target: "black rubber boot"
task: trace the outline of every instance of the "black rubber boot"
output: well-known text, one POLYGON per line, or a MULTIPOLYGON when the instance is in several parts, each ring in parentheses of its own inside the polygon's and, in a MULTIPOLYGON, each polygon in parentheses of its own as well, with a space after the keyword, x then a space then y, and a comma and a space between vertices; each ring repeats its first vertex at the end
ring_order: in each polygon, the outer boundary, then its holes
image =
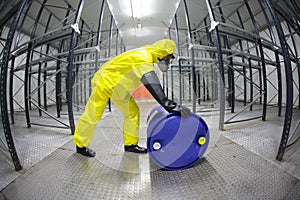
POLYGON ((97 153, 89 148, 85 147, 79 148, 81 147, 76 146, 76 152, 85 156, 90 157, 95 157, 96 154, 97 153))
POLYGON ((140 147, 137 145, 133 145, 129 146, 124 146, 124 148, 126 152, 141 153, 147 153, 147 149, 146 148, 140 147))

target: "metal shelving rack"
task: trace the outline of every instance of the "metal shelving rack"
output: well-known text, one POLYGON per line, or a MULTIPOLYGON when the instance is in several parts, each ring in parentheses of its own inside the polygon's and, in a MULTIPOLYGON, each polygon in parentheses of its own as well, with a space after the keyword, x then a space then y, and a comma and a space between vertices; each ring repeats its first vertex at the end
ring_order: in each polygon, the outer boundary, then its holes
MULTIPOLYGON (((16 170, 17 171, 22 169, 13 140, 13 131, 9 123, 14 123, 14 114, 15 110, 14 105, 18 105, 19 109, 23 111, 28 129, 32 126, 45 126, 55 128, 60 128, 70 129, 70 133, 73 134, 75 129, 74 114, 85 107, 79 104, 85 104, 91 90, 90 80, 97 69, 115 53, 112 49, 111 51, 113 39, 116 39, 116 47, 121 40, 118 36, 112 15, 106 5, 106 0, 96 3, 100 5, 99 14, 99 23, 94 27, 89 27, 81 17, 85 7, 84 0, 77 1, 77 5, 71 5, 66 1, 62 1, 60 5, 52 5, 50 0, 23 0, 18 10, 9 26, 9 32, 5 42, 5 47, 1 56, 1 110, 3 127, 7 145, 6 147, 10 153, 16 170), (31 116, 32 110, 38 110, 39 115, 47 119, 46 122, 34 121, 31 116), (24 107, 15 95, 19 95, 23 92, 24 107), (16 80, 22 83, 17 90, 14 84, 16 80), (103 24, 103 18, 111 20, 103 24), (61 10, 57 15, 55 8, 61 10), (59 16, 59 13, 65 13, 65 16, 59 16), (30 35, 27 40, 25 35, 30 35), (54 106, 55 110, 49 109, 54 106), (27 31, 28 24, 31 24, 27 31), (109 54, 105 53, 108 49, 109 54)), ((91 5, 86 5, 87 10, 91 5)))
MULTIPOLYGON (((165 74, 164 82, 166 90, 171 89, 173 99, 175 90, 174 83, 166 80, 174 80, 175 71, 179 74, 178 98, 180 103, 186 103, 191 102, 193 111, 201 112, 210 107, 210 111, 219 110, 219 129, 224 130, 227 124, 237 123, 260 119, 267 120, 267 111, 269 106, 273 106, 272 101, 276 98, 278 110, 278 116, 282 115, 283 105, 285 109, 285 114, 281 140, 276 159, 281 161, 291 135, 295 135, 300 126, 298 125, 291 130, 293 110, 299 108, 297 101, 299 97, 299 83, 292 81, 299 79, 299 65, 298 50, 295 41, 299 40, 299 26, 295 22, 297 18, 297 1, 284 2, 267 0, 261 1, 241 1, 231 2, 206 0, 206 6, 208 13, 203 19, 199 19, 198 29, 190 30, 190 22, 186 19, 186 28, 178 26, 177 18, 179 17, 177 11, 171 30, 171 36, 175 35, 177 42, 179 35, 186 35, 185 43, 180 42, 181 49, 178 62, 172 66, 171 73, 165 74), (262 113, 248 118, 241 117, 241 113, 253 111, 256 106, 262 113), (191 89, 189 97, 193 94, 193 98, 184 98, 184 79, 191 89), (243 104, 242 109, 236 105, 240 99, 243 104), (285 85, 286 94, 284 103, 283 90, 285 85), (289 11, 284 8, 295 8, 294 12, 289 11), (227 111, 231 112, 230 117, 226 118, 227 111), (271 97, 270 87, 274 93, 271 97), (284 33, 283 26, 287 27, 284 33), (207 105, 208 96, 210 100, 207 105), (277 81, 273 82, 274 77, 277 81)), ((184 0, 181 7, 188 19, 188 7, 184 0)))
MULTIPOLYGON (((278 151, 277 160, 282 160, 286 147, 292 144, 295 139, 289 139, 299 131, 299 124, 292 128, 293 109, 300 108, 299 88, 300 80, 299 54, 296 43, 299 39, 299 24, 295 23, 299 18, 298 14, 299 8, 296 0, 286 1, 264 0, 226 2, 209 0, 203 1, 207 12, 203 18, 198 20, 195 30, 191 28, 191 16, 189 16, 190 2, 183 0, 176 14, 169 30, 169 37, 177 42, 179 59, 164 76, 164 88, 168 96, 172 98, 178 98, 180 103, 190 103, 192 110, 196 112, 218 112, 219 118, 219 129, 223 130, 228 124, 260 119, 267 120, 268 106, 272 105, 272 100, 276 99, 279 117, 285 107, 284 125, 282 131, 282 138, 278 151), (262 109, 257 116, 250 118, 241 118, 242 112, 251 112, 256 109, 262 109), (180 25, 178 19, 185 19, 185 26, 180 25), (270 98, 270 87, 277 92, 270 98), (179 87, 175 88, 178 76, 179 87), (243 107, 237 106, 240 100, 243 107), (284 99, 284 85, 286 94, 284 99), (184 12, 181 16, 180 9, 184 12), (178 97, 174 96, 177 91, 178 97), (226 118, 228 112, 230 117, 226 118)), ((26 124, 29 129, 33 125, 69 129, 72 134, 75 128, 74 115, 82 109, 91 91, 90 79, 101 64, 108 60, 112 56, 122 52, 125 48, 105 0, 101 1, 98 11, 98 24, 91 28, 81 17, 84 12, 85 0, 78 0, 77 5, 71 5, 66 1, 61 1, 61 5, 52 5, 50 0, 22 0, 18 5, 13 18, 9 23, 7 35, 3 33, 4 27, 0 27, 1 41, 4 47, 1 53, 1 73, 0 88, 1 114, 7 146, 16 170, 22 169, 15 146, 10 124, 14 122, 15 104, 24 112, 26 124), (31 116, 34 109, 39 111, 39 115, 55 121, 48 124, 34 122, 31 116), (18 102, 16 95, 22 96, 24 102, 18 102), (22 82, 16 89, 15 81, 22 82), (54 9, 60 9, 59 15, 54 9), (55 111, 50 109, 55 106, 55 111)))

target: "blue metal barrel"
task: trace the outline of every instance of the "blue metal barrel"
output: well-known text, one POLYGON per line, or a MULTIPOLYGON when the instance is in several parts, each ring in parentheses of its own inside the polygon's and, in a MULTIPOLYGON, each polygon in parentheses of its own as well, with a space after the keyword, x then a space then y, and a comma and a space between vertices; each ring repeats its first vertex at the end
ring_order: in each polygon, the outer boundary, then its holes
POLYGON ((201 117, 194 113, 190 116, 186 118, 181 117, 180 114, 174 113, 169 113, 160 106, 155 106, 150 112, 147 119, 148 126, 147 129, 147 146, 150 158, 155 164, 161 168, 169 170, 181 170, 193 166, 203 155, 208 147, 209 139, 209 130, 207 125, 201 117))

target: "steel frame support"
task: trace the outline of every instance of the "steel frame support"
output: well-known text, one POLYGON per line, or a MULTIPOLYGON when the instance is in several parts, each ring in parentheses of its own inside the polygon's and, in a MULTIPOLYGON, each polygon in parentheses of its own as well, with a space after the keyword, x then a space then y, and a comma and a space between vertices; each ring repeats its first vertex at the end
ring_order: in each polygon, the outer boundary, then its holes
POLYGON ((275 28, 276 28, 282 51, 284 60, 284 66, 286 77, 286 108, 285 115, 284 124, 282 132, 282 137, 280 143, 280 144, 276 158, 280 162, 283 158, 284 153, 286 149, 287 144, 290 131, 292 118, 293 108, 293 81, 292 72, 291 61, 289 53, 287 44, 282 27, 279 20, 277 15, 270 1, 268 0, 264 0, 264 2, 270 13, 272 17, 275 24, 275 28))
MULTIPOLYGON (((257 42, 259 50, 259 54, 261 59, 262 71, 263 89, 263 103, 262 120, 264 121, 266 120, 267 104, 267 80, 266 67, 266 63, 265 61, 263 47, 262 42, 260 38, 255 42, 257 42)), ((256 34, 257 35, 259 36, 259 31, 255 20, 254 15, 248 1, 244 0, 246 7, 248 12, 256 34)))
MULTIPOLYGON (((27 53, 25 70, 24 77, 24 95, 25 111, 27 126, 29 129, 31 126, 30 121, 29 108, 30 110, 31 100, 30 92, 31 84, 31 73, 29 73, 31 70, 31 66, 28 64, 32 61, 33 53, 32 49, 34 48, 33 44, 30 42, 28 45, 27 53)), ((45 3, 46 5, 47 0, 44 0, 39 10, 36 18, 34 24, 30 38, 31 41, 35 36, 36 30, 37 30, 37 26, 44 8, 45 3)))
MULTIPOLYGON (((43 10, 45 10, 47 0, 43 0, 41 3, 33 24, 30 39, 26 42, 18 46, 18 42, 21 41, 21 31, 28 15, 29 8, 32 4, 32 0, 23 0, 18 12, 11 25, 4 50, 1 62, 1 94, 6 94, 1 96, 1 112, 3 125, 6 139, 16 170, 22 169, 13 141, 12 132, 9 125, 9 119, 7 103, 7 94, 6 93, 8 65, 10 64, 9 91, 9 103, 11 110, 11 120, 14 124, 14 103, 16 103, 22 108, 14 98, 13 94, 14 90, 14 77, 18 78, 24 84, 24 88, 25 114, 27 126, 36 125, 60 128, 70 128, 73 135, 75 128, 73 113, 73 88, 81 83, 86 84, 82 80, 74 86, 74 81, 75 75, 79 77, 80 73, 74 74, 74 65, 78 70, 79 65, 85 65, 83 62, 84 56, 81 54, 88 51, 75 51, 75 47, 81 47, 77 44, 81 39, 78 34, 78 30, 75 26, 81 23, 81 30, 83 30, 85 25, 80 16, 84 5, 84 0, 79 1, 77 10, 74 9, 75 14, 74 25, 65 27, 69 14, 72 10, 68 3, 67 15, 62 29, 47 32, 53 15, 59 20, 50 10, 47 23, 45 27, 44 35, 36 37, 35 34, 37 30, 43 10), (30 114, 31 104, 38 109, 40 116, 44 114, 64 125, 64 127, 59 126, 34 123, 30 122, 30 114), (55 89, 50 91, 56 91, 56 100, 51 99, 56 105, 57 118, 47 112, 47 89, 46 84, 49 80, 55 83, 55 89), (66 91, 69 125, 59 120, 60 112, 62 109, 62 95, 66 91), (63 74, 61 63, 68 59, 66 70, 66 90, 61 91, 63 74), (48 56, 51 42, 60 41, 58 48, 58 53, 54 56, 48 56), (16 58, 21 55, 25 55, 25 64, 15 67, 16 58), (38 87, 31 91, 31 79, 37 81, 38 87), (24 69, 24 81, 15 73, 24 69), (46 63, 54 61, 58 62, 56 66, 48 67, 46 63), (44 90, 44 110, 42 103, 42 87, 44 90), (33 60, 35 53, 39 54, 39 59, 33 60), (15 50, 11 52, 13 41, 15 41, 15 50), (66 46, 70 48, 68 52, 64 52, 66 46), (66 45, 67 37, 71 37, 68 39, 69 45, 66 45), (37 100, 32 96, 37 94, 37 100), (45 50, 43 45, 46 45, 46 52, 42 51, 45 50), (55 77, 55 82, 50 80, 55 77), (81 60, 74 61, 79 57, 81 60), (42 56, 50 57, 45 59, 42 56), (55 37, 47 37, 51 35, 55 37), (48 73, 50 69, 52 73, 48 73), (71 27, 75 29, 68 29, 71 27)), ((97 39, 98 48, 92 49, 99 55, 101 42, 100 41, 103 15, 106 1, 102 0, 97 39)), ((113 17, 111 17, 110 38, 110 45, 113 35, 113 17)), ((95 71, 97 70, 99 58, 95 59, 95 71)), ((116 54, 118 50, 118 37, 116 40, 116 54)), ((86 75, 84 72, 81 77, 86 75)), ((91 46, 94 46, 92 40, 91 46)), ((79 98, 79 91, 77 91, 77 92, 79 98)), ((20 87, 17 92, 22 88, 20 87)))
MULTIPOLYGON (((68 115, 70 127, 72 134, 74 134, 75 128, 74 118, 73 113, 73 106, 72 99, 74 79, 74 69, 73 71, 74 63, 73 65, 74 59, 74 49, 76 44, 77 38, 77 33, 73 28, 71 36, 69 53, 68 57, 67 74, 66 86, 67 94, 67 99, 68 115)), ((77 24, 78 26, 80 18, 84 3, 84 0, 80 0, 78 4, 78 6, 75 17, 74 24, 77 24)))
MULTIPOLYGON (((284 36, 282 25, 284 22, 279 20, 278 15, 288 15, 286 11, 282 8, 278 9, 279 5, 274 10, 271 0, 267 0, 254 2, 246 0, 235 3, 240 4, 237 9, 227 16, 223 16, 223 8, 229 5, 220 5, 221 0, 214 5, 212 5, 210 0, 206 0, 206 2, 211 23, 211 28, 209 33, 207 26, 206 16, 193 33, 199 34, 200 41, 206 41, 202 38, 207 38, 207 44, 206 48, 211 45, 217 48, 211 50, 205 49, 211 57, 217 55, 219 71, 218 73, 220 82, 219 94, 216 93, 217 84, 212 81, 212 103, 219 95, 220 107, 220 116, 219 129, 223 129, 224 124, 246 121, 261 118, 264 122, 267 117, 268 97, 271 93, 268 90, 268 84, 277 90, 278 114, 280 117, 282 108, 282 87, 281 67, 285 67, 287 99, 286 115, 284 121, 283 134, 277 158, 279 160, 285 149, 291 123, 293 103, 298 103, 297 101, 293 102, 293 84, 300 84, 293 81, 293 76, 299 76, 296 72, 300 72, 297 48, 295 44, 295 36, 300 36, 289 27, 292 26, 295 31, 295 24, 292 24, 291 17, 287 16, 280 16, 287 22, 288 33, 284 36), (235 94, 231 93, 234 88, 235 82, 234 73, 237 72, 244 77, 244 108, 242 112, 249 108, 251 112, 256 102, 262 104, 262 112, 261 116, 241 120, 224 122, 225 104, 225 88, 227 83, 224 78, 224 63, 223 59, 227 59, 228 73, 228 83, 230 98, 231 111, 235 113, 234 106, 234 98, 235 94), (241 18, 240 12, 246 12, 248 25, 252 25, 251 31, 246 30, 244 26, 246 22, 241 18), (277 70, 277 85, 272 83, 270 79, 270 75, 277 70), (266 27, 260 26, 259 17, 263 17, 266 27), (230 18, 233 14, 237 14, 238 23, 230 18), (230 45, 234 47, 240 46, 238 51, 231 49, 230 45), (211 41, 210 32, 214 33, 214 41, 211 41), (206 36, 200 37, 204 29, 206 30, 206 36), (234 67, 237 65, 242 67, 243 72, 234 67), (260 10, 254 10, 253 5, 258 5, 260 10), (242 60, 242 63, 236 62, 235 57, 242 60), (197 28, 204 24, 202 32, 197 28), (274 51, 274 60, 272 60, 272 54, 267 53, 274 51), (264 37, 262 32, 266 33, 269 40, 264 37), (270 67, 274 67, 268 75, 267 73, 270 67), (297 65, 292 69, 291 62, 297 65), (275 29, 276 29, 278 36, 275 36, 275 29), (252 81, 258 78, 257 83, 252 81), (279 59, 284 58, 284 63, 279 59), (293 46, 288 46, 291 42, 293 46), (254 46, 249 47, 249 43, 254 46), (232 41, 237 43, 230 44, 232 41), (229 24, 234 23, 234 26, 229 24), (249 97, 250 103, 248 101, 249 97)), ((198 49, 197 45, 191 43, 191 38, 189 28, 188 31, 188 47, 193 48, 194 52, 198 56, 198 49)), ((198 63, 198 58, 191 55, 191 51, 188 51, 190 58, 185 62, 192 62, 191 58, 198 63)), ((179 63, 179 72, 184 72, 183 63, 179 63)), ((211 68, 211 80, 214 80, 215 69, 211 68)), ((197 74, 197 88, 199 91, 199 74, 197 74)), ((295 1, 285 2, 287 4, 293 4, 295 1)), ((290 15, 295 17, 295 12, 290 15)), ((273 96, 270 102, 277 96, 273 96)), ((199 47, 201 52, 203 47, 199 47)), ((204 82, 202 87, 206 87, 204 82)), ((299 108, 300 106, 300 97, 299 99, 299 108)))
MULTIPOLYGON (((250 102, 253 102, 254 98, 253 99, 254 93, 253 75, 252 60, 251 58, 248 58, 249 71, 250 85, 250 102)), ((253 104, 251 104, 250 109, 250 111, 253 111, 253 104)), ((244 75, 246 76, 245 72, 244 75)), ((246 78, 243 79, 246 80, 246 78)))
MULTIPOLYGON (((191 58, 192 72, 192 100, 193 98, 192 107, 192 111, 195 112, 196 112, 196 78, 195 69, 194 50, 192 46, 189 46, 189 50, 191 58)), ((188 8, 186 2, 186 0, 183 0, 184 6, 185 16, 187 28, 188 40, 188 44, 191 45, 192 43, 191 29, 189 17, 188 8)))
POLYGON ((291 24, 287 24, 289 32, 291 33, 291 35, 290 35, 294 49, 294 57, 296 65, 298 72, 298 107, 300 110, 300 59, 299 54, 297 50, 296 42, 294 36, 297 33, 292 34, 291 26, 289 25, 291 24))
POLYGON ((179 67, 178 65, 179 69, 178 68, 179 72, 179 104, 182 105, 183 99, 183 94, 182 81, 183 83, 182 78, 182 59, 179 59, 178 61, 179 67))
POLYGON ((16 57, 12 56, 11 61, 11 65, 9 81, 9 100, 10 108, 11 114, 10 112, 11 119, 11 123, 14 124, 14 110, 13 93, 13 88, 14 84, 12 83, 14 83, 13 78, 13 71, 15 64, 15 58, 16 57))
POLYGON ((10 28, 5 46, 3 52, 3 54, 1 64, 1 78, 0 91, 1 113, 3 128, 6 140, 12 160, 14 164, 15 170, 18 171, 22 169, 22 168, 14 143, 11 130, 10 127, 8 114, 7 103, 7 72, 10 56, 10 52, 15 33, 18 22, 23 11, 28 2, 27 0, 23 0, 15 16, 10 28))
POLYGON ((278 50, 275 50, 275 57, 276 61, 277 65, 276 63, 277 72, 278 88, 278 116, 281 116, 282 106, 282 81, 281 70, 281 66, 279 57, 279 53, 278 50))
MULTIPOLYGON (((173 87, 173 72, 170 71, 173 71, 173 66, 174 65, 170 64, 170 68, 171 68, 169 71, 162 73, 162 84, 163 92, 164 90, 167 98, 168 98, 171 96, 171 98, 173 101, 173 92, 174 94, 173 87), (169 81, 171 85, 169 88, 169 81), (169 90, 171 91, 171 95, 169 94, 170 93, 169 90), (169 79, 169 75, 170 77, 170 82, 169 79)), ((176 12, 173 19, 173 20, 175 28, 174 27, 175 35, 175 42, 177 46, 177 54, 179 57, 180 59, 180 55, 178 54, 179 48, 179 39, 177 33, 178 35, 178 29, 176 29, 177 23, 177 19, 176 12)), ((168 39, 172 39, 172 31, 171 24, 170 27, 168 29, 168 39)))
POLYGON ((175 25, 175 32, 177 47, 178 45, 177 52, 178 56, 181 56, 181 49, 179 47, 180 44, 179 39, 179 33, 178 24, 177 15, 176 13, 174 17, 175 25))
MULTIPOLYGON (((98 27, 96 41, 96 45, 99 49, 99 51, 101 51, 101 36, 103 17, 105 6, 105 4, 106 0, 102 0, 102 2, 99 12, 99 14, 98 27)), ((99 61, 98 63, 99 58, 99 54, 100 52, 96 51, 95 54, 95 67, 94 71, 95 73, 98 69, 99 61)), ((89 94, 91 94, 91 78, 89 82, 90 86, 90 89, 89 94)))
MULTIPOLYGON (((243 78, 244 94, 244 106, 248 105, 247 104, 247 87, 246 70, 246 66, 243 66, 243 74, 244 80, 243 78)), ((239 10, 236 11, 238 17, 241 28, 244 29, 244 25, 240 14, 239 10)), ((250 63, 251 59, 250 57, 248 60, 250 75, 251 79, 252 78, 252 74, 251 61, 250 63)), ((250 98, 253 99, 253 85, 251 80, 250 85, 251 83, 250 90, 250 98)), ((243 47, 242 42, 243 41, 239 40, 239 44, 241 51, 243 51, 243 47)), ((242 62, 245 63, 244 58, 242 58, 242 62)), ((252 106, 251 105, 250 110, 252 110, 252 106)), ((249 50, 247 50, 248 52, 249 54, 249 50)))
MULTIPOLYGON (((233 65, 233 57, 231 52, 230 51, 227 58, 229 61, 229 63, 227 71, 228 77, 228 87, 229 101, 229 105, 231 108, 231 112, 234 113, 235 99, 235 86, 234 88, 235 83, 233 65)), ((229 37, 224 35, 223 38, 224 43, 224 47, 228 49, 231 49, 231 45, 229 39, 229 37)), ((224 18, 222 7, 220 6, 220 2, 219 2, 216 4, 219 9, 219 13, 221 14, 221 19, 224 24, 225 22, 225 16, 224 18)), ((224 79, 224 83, 225 85, 225 81, 224 79)), ((225 77, 224 78, 225 80, 225 77)))
MULTIPOLYGON (((113 34, 113 16, 111 15, 110 25, 109 34, 109 43, 108 52, 108 56, 106 57, 110 58, 111 56, 111 46, 113 34)), ((109 97, 108 104, 109 108, 109 112, 111 112, 111 100, 109 97)))
MULTIPOLYGON (((62 103, 62 96, 61 98, 62 90, 62 81, 61 64, 62 64, 61 57, 59 56, 57 61, 56 62, 56 66, 55 85, 55 93, 56 103, 55 101, 56 107, 56 111, 58 119, 61 115, 62 103)), ((58 53, 60 53, 64 51, 65 40, 64 38, 60 40, 59 44, 58 53)), ((69 17, 71 9, 71 7, 69 4, 65 15, 65 19, 63 23, 63 25, 64 27, 67 23, 67 18, 69 17)))
MULTIPOLYGON (((211 102, 213 102, 216 100, 215 89, 216 82, 215 81, 215 74, 213 69, 213 65, 211 65, 211 102)), ((212 46, 214 45, 211 34, 210 34, 207 22, 207 18, 206 16, 203 20, 205 28, 205 31, 207 39, 208 46, 212 46)), ((208 80, 206 84, 203 85, 207 85, 207 98, 205 99, 209 100, 209 91, 208 80)), ((210 57, 215 58, 215 55, 213 53, 209 53, 210 55, 210 57)), ((214 104, 213 103, 210 105, 214 106, 214 104)), ((204 92, 205 94, 205 91, 204 92)))
MULTIPOLYGON (((13 79, 14 73, 15 61, 15 57, 16 56, 12 55, 10 75, 9 93, 10 91, 9 97, 11 116, 11 123, 14 123, 14 109, 13 92, 13 87, 14 83, 13 79)), ((14 46, 15 49, 20 39, 21 31, 24 23, 28 12, 32 4, 32 1, 29 1, 27 7, 27 8, 24 13, 24 17, 23 17, 21 22, 18 29, 18 27, 16 27, 16 29, 17 33, 14 46)))
MULTIPOLYGON (((216 43, 217 50, 218 64, 220 80, 219 85, 219 94, 220 108, 219 125, 219 129, 222 130, 224 129, 225 108, 225 83, 224 68, 221 42, 219 32, 217 25, 213 30, 216 43)), ((211 22, 216 22, 215 15, 210 0, 206 0, 207 7, 211 22)))

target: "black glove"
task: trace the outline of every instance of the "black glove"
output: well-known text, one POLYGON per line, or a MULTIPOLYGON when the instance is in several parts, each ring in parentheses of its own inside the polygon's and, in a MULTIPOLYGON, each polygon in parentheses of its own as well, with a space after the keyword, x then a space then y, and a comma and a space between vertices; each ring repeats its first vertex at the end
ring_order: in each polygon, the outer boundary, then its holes
POLYGON ((188 117, 192 114, 190 110, 190 109, 185 106, 181 106, 177 104, 175 108, 170 111, 172 112, 176 112, 180 113, 183 118, 187 118, 188 117))
POLYGON ((181 114, 183 118, 184 117, 187 117, 191 115, 191 113, 190 109, 184 106, 179 105, 175 102, 167 98, 161 86, 158 78, 154 71, 152 71, 147 73, 142 76, 141 81, 147 89, 156 100, 163 108, 169 112, 177 112, 181 114))

